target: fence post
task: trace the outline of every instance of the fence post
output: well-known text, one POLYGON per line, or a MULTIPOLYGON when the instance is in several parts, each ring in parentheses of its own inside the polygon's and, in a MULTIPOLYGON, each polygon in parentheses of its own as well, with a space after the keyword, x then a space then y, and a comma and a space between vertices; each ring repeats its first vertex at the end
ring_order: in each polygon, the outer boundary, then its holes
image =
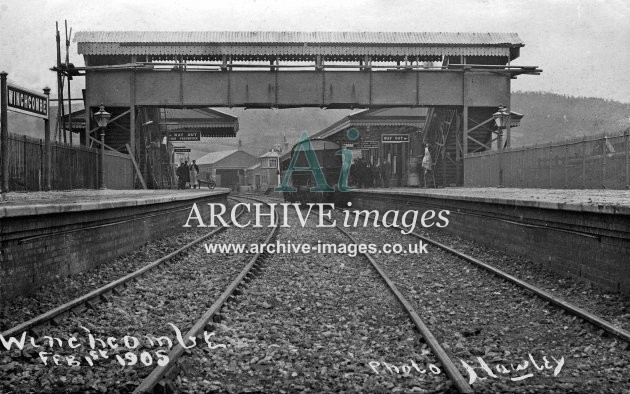
POLYGON ((569 144, 567 143, 564 147, 564 188, 567 189, 569 188, 569 144))
POLYGON ((583 136, 582 143, 582 188, 586 190, 586 175, 585 171, 586 153, 586 136, 583 136))
POLYGON ((29 183, 30 172, 28 167, 27 148, 28 141, 26 135, 23 135, 23 169, 24 173, 23 174, 24 186, 27 191, 31 187, 29 183))
POLYGON ((39 162, 40 166, 39 166, 38 187, 38 191, 41 191, 43 182, 42 181, 44 174, 44 150, 43 143, 42 139, 39 139, 39 149, 40 147, 39 162))
POLYGON ((625 159, 626 169, 625 173, 626 189, 630 189, 630 128, 627 128, 625 132, 625 159))
POLYGON ((547 146, 548 171, 548 188, 550 189, 552 188, 551 173, 551 146, 547 146))
POLYGON ((602 143, 602 175, 601 188, 603 189, 607 188, 605 187, 606 173, 606 156, 607 140, 607 136, 604 136, 602 143))
POLYGON ((538 147, 538 143, 536 143, 534 147, 533 154, 533 158, 536 165, 534 169, 534 187, 537 188, 539 187, 539 166, 538 147))

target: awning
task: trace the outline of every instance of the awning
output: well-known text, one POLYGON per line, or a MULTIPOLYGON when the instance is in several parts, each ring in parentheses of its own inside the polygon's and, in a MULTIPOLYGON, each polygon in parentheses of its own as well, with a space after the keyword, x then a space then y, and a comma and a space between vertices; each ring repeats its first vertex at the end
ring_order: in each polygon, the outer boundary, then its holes
POLYGON ((239 127, 238 118, 222 112, 208 108, 188 109, 175 109, 167 108, 161 110, 161 115, 160 124, 163 125, 168 132, 178 132, 182 131, 193 132, 200 132, 201 137, 235 137, 239 127))

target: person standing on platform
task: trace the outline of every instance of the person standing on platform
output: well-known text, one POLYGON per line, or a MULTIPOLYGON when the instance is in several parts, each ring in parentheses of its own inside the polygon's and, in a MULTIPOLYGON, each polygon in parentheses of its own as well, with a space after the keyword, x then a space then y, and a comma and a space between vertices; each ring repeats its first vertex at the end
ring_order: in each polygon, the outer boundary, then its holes
POLYGON ((184 172, 188 173, 188 169, 187 166, 185 166, 184 162, 181 162, 176 171, 176 174, 178 178, 178 189, 185 189, 185 185, 186 187, 184 172))
MULTIPOLYGON (((427 188, 427 178, 429 173, 433 174, 432 173, 432 160, 428 147, 425 147, 425 151, 424 156, 422 160, 422 166, 424 170, 424 187, 427 188)), ((435 185, 435 180, 434 182, 434 187, 435 185)))
POLYGON ((188 162, 189 161, 185 161, 183 165, 182 174, 184 189, 187 189, 190 185, 189 186, 190 180, 190 172, 188 162))
POLYGON ((191 165, 190 168, 190 182, 193 189, 196 189, 199 185, 197 177, 198 177, 199 172, 199 168, 196 163, 196 160, 193 160, 191 165))

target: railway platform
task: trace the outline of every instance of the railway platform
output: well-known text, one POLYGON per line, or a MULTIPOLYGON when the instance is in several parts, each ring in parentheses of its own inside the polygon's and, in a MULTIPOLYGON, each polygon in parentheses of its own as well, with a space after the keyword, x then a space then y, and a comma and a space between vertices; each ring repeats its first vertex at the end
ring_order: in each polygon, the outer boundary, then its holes
POLYGON ((630 265, 627 260, 630 255, 630 192, 623 190, 567 190, 496 188, 460 188, 426 189, 392 188, 388 189, 361 189, 353 191, 351 199, 354 208, 386 210, 391 209, 445 209, 450 211, 450 223, 444 230, 454 235, 520 256, 531 262, 543 264, 546 268, 559 273, 583 279, 607 290, 630 293, 630 265))
POLYGON ((7 300, 15 296, 28 293, 42 285, 69 275, 93 268, 104 262, 135 249, 148 241, 180 232, 193 203, 197 203, 202 211, 206 202, 225 202, 230 189, 219 189, 212 190, 80 190, 52 192, 8 193, 6 201, 0 204, 0 299, 7 300))

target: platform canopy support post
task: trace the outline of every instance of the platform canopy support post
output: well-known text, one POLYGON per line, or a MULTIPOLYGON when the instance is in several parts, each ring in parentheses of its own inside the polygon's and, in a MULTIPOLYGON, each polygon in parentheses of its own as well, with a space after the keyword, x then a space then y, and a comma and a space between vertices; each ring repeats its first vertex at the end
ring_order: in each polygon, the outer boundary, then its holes
MULTIPOLYGON (((505 148, 510 148, 511 144, 511 118, 508 118, 508 120, 505 126, 506 132, 505 148)), ((508 92, 507 99, 506 112, 511 115, 511 81, 509 78, 507 81, 508 86, 507 90, 508 92)))
MULTIPOLYGON (((91 144, 91 109, 88 105, 87 101, 85 98, 85 93, 83 94, 84 98, 84 117, 85 125, 84 134, 84 138, 83 138, 85 146, 90 146, 91 144)), ((88 77, 87 79, 86 77, 86 85, 87 83, 88 77)))
POLYGON ((9 190, 9 169, 8 146, 8 124, 7 119, 8 107, 7 98, 8 100, 7 83, 7 79, 8 73, 2 71, 0 74, 0 140, 1 182, 1 199, 3 202, 6 198, 6 194, 9 190))
POLYGON ((461 177, 463 185, 465 177, 466 165, 465 159, 468 152, 468 122, 469 118, 468 113, 468 99, 467 88, 468 80, 467 71, 470 67, 464 66, 463 73, 463 99, 462 122, 462 131, 463 129, 462 138, 462 169, 461 167, 462 175, 461 177))
MULTIPOLYGON (((130 152, 129 152, 132 157, 135 157, 136 149, 136 85, 136 79, 135 70, 132 70, 130 77, 130 129, 129 144, 130 152)), ((132 64, 137 61, 135 54, 131 59, 132 64)))

